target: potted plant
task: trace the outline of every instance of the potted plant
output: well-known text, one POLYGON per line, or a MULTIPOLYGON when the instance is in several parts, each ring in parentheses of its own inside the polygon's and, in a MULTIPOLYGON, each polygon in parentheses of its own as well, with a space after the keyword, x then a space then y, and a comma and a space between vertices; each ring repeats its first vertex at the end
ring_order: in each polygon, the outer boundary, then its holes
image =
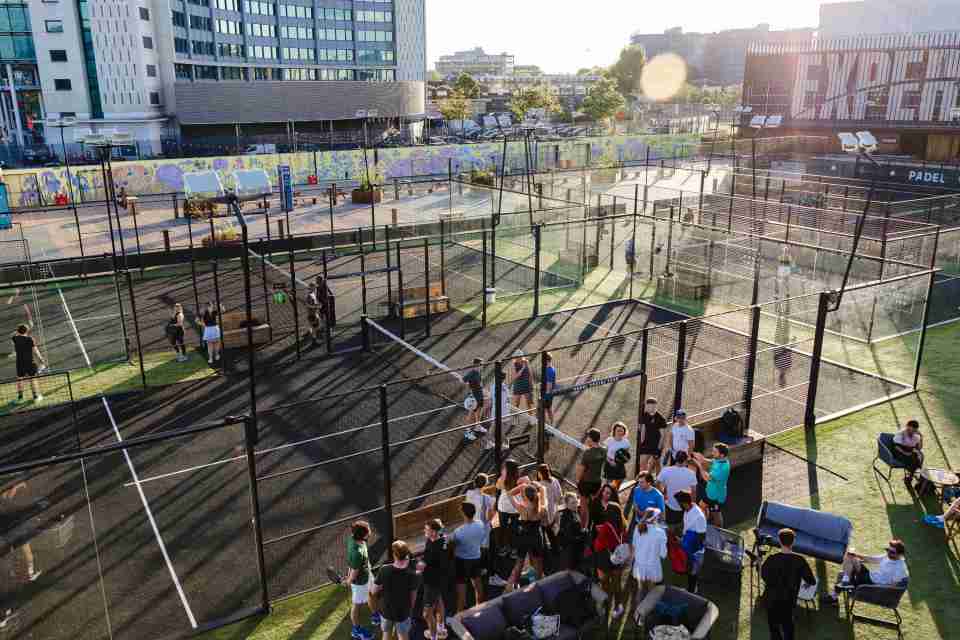
POLYGON ((358 188, 353 190, 351 196, 352 202, 356 204, 369 204, 382 202, 384 193, 381 187, 382 180, 380 176, 375 173, 366 174, 362 177, 358 188))
POLYGON ((474 184, 492 187, 495 185, 495 179, 493 174, 489 170, 473 168, 470 173, 470 182, 474 184))
POLYGON ((202 243, 204 247, 235 245, 242 243, 242 239, 237 229, 232 226, 227 224, 217 223, 214 227, 211 243, 211 236, 207 236, 202 239, 202 243))

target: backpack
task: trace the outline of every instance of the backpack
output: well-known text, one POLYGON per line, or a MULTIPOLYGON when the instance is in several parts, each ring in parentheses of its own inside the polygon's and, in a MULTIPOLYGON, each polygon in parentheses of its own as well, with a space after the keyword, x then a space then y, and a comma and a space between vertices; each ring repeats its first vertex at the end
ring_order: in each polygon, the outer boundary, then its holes
POLYGON ((668 557, 672 570, 677 574, 682 575, 687 573, 688 567, 688 560, 687 555, 676 535, 671 534, 668 539, 668 557))
POLYGON ((741 415, 734 408, 730 407, 722 415, 720 419, 721 423, 721 432, 725 438, 731 441, 735 441, 743 437, 743 421, 741 415))

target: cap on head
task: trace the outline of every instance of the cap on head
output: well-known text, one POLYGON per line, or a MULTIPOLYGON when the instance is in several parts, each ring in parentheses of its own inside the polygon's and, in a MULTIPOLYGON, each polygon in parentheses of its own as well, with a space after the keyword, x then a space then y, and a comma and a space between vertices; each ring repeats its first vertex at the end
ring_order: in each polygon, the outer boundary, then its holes
POLYGON ((676 418, 686 418, 687 415, 684 409, 678 409, 674 414, 675 419, 676 418))

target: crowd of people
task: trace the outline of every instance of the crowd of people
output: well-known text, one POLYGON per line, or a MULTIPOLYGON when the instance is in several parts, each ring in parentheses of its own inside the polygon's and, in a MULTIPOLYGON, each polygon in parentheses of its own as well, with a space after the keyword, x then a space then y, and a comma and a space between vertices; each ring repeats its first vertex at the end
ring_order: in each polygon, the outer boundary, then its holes
MULTIPOLYGON (((369 525, 355 522, 348 545, 349 582, 353 593, 352 638, 366 640, 373 634, 360 623, 360 608, 370 603, 370 594, 379 594, 372 623, 380 626, 385 638, 394 632, 400 640, 409 638, 413 608, 421 585, 428 640, 447 637, 446 617, 466 609, 471 589, 473 602, 482 603, 490 589, 511 591, 550 572, 573 569, 593 575, 609 597, 611 617, 618 618, 640 601, 652 587, 664 581, 663 564, 670 546, 685 562, 674 569, 687 575, 688 589, 695 591, 709 520, 720 524, 730 470, 727 445, 715 444, 710 458, 693 452, 694 434, 682 410, 676 412, 669 427, 654 398, 647 399, 639 431, 638 460, 631 462, 633 454, 627 425, 616 421, 605 436, 597 428, 587 430, 576 470, 576 491, 567 491, 545 463, 540 465, 526 477, 517 461, 508 457, 495 480, 478 473, 463 499, 460 522, 447 523, 434 519, 425 524, 422 560, 412 566, 410 547, 399 541, 391 546, 391 563, 372 576, 367 555, 356 550, 369 536, 369 525), (452 586, 456 611, 446 610, 443 595, 452 586), (637 478, 629 494, 623 493, 626 478, 637 478), (628 471, 628 466, 639 468, 639 475, 628 471)), ((475 402, 471 424, 478 422, 490 398, 480 381, 479 360, 464 377, 475 402)), ((518 357, 510 385, 512 402, 522 401, 526 389, 523 368, 530 366, 518 357)))

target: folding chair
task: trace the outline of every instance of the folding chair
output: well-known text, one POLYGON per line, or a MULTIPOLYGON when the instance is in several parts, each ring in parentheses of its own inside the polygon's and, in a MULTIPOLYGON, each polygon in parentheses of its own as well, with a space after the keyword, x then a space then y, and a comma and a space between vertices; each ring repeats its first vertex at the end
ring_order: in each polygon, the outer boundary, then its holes
POLYGON ((878 436, 877 443, 877 453, 873 461, 872 466, 874 474, 883 478, 889 486, 891 478, 894 469, 902 469, 906 475, 908 471, 907 466, 894 455, 894 433, 882 433, 878 436), (888 468, 885 474, 881 467, 878 467, 878 461, 888 468))

